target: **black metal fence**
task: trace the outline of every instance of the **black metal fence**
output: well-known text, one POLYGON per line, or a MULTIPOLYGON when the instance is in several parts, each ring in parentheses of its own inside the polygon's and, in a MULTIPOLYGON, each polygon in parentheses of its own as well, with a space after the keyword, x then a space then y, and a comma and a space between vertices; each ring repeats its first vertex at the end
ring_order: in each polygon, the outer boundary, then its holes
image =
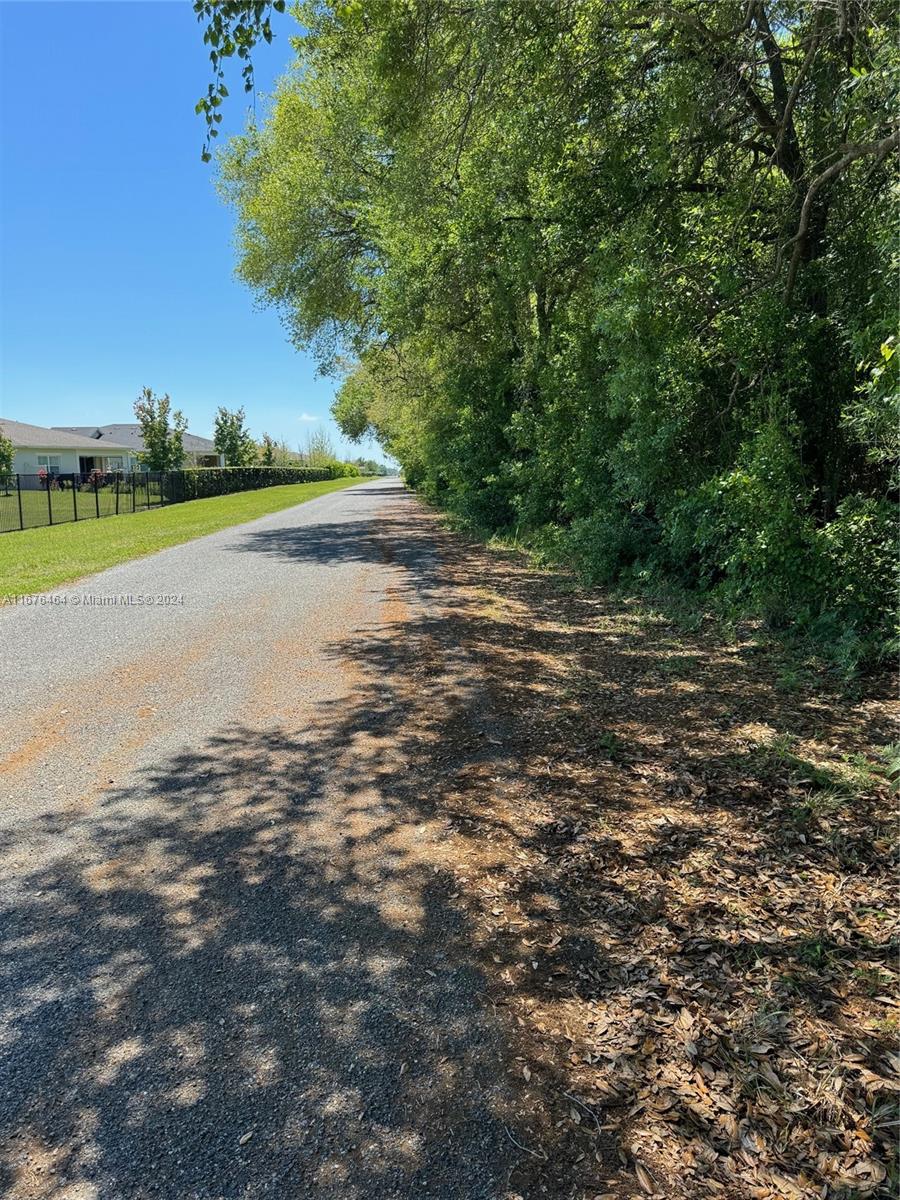
POLYGON ((334 477, 329 468, 305 468, 252 467, 248 468, 202 468, 163 472, 110 472, 94 471, 83 473, 0 474, 0 533, 135 512, 181 502, 284 484, 320 481, 334 477))

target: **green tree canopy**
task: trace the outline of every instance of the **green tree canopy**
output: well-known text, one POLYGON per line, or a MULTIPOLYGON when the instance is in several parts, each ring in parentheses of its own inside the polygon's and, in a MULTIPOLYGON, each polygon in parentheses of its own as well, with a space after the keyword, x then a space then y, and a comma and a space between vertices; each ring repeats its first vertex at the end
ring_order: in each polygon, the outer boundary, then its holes
POLYGON ((12 468, 14 453, 14 446, 12 441, 0 430, 0 477, 8 477, 12 472, 12 468))
POLYGON ((318 429, 307 432, 305 444, 301 451, 302 456, 307 464, 311 466, 323 466, 336 460, 335 450, 328 432, 323 429, 318 429))
POLYGON ((232 411, 220 405, 214 423, 214 444, 217 452, 224 457, 225 465, 229 467, 239 467, 248 466, 256 462, 258 454, 257 446, 245 425, 245 411, 242 407, 232 411))
POLYGON ((258 447, 258 453, 260 462, 266 466, 272 466, 276 465, 277 457, 277 444, 268 434, 264 432, 258 447))
POLYGON ((172 411, 169 394, 157 397, 149 387, 145 387, 134 405, 134 413, 140 425, 144 449, 140 457, 148 470, 161 471, 181 469, 184 461, 183 436, 187 429, 187 420, 179 410, 172 411))
POLYGON ((232 141, 221 159, 221 184, 238 215, 239 273, 261 299, 278 307, 297 345, 313 347, 325 369, 344 373, 334 414, 348 438, 375 436, 425 493, 485 527, 514 526, 594 579, 655 578, 709 592, 739 611, 803 623, 860 645, 891 622, 896 373, 896 261, 890 226, 897 185, 895 5, 769 0, 580 0, 579 4, 361 0, 298 6, 297 68, 281 82, 266 122, 232 141))

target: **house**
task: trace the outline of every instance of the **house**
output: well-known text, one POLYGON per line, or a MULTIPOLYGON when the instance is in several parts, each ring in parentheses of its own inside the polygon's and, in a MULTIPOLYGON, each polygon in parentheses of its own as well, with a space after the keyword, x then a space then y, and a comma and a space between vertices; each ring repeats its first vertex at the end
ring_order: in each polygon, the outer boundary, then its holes
POLYGON ((0 417, 0 430, 13 444, 13 456, 12 471, 24 475, 86 473, 96 470, 103 471, 131 470, 137 468, 136 455, 132 448, 109 439, 100 447, 97 440, 76 432, 42 427, 0 417))
MULTIPOLYGON (((129 448, 133 455, 139 455, 144 449, 140 425, 136 423, 98 426, 56 427, 61 431, 90 438, 102 444, 114 444, 129 448)), ((221 467, 225 465, 224 457, 218 453, 212 440, 186 432, 183 438, 185 455, 184 466, 189 467, 221 467)))

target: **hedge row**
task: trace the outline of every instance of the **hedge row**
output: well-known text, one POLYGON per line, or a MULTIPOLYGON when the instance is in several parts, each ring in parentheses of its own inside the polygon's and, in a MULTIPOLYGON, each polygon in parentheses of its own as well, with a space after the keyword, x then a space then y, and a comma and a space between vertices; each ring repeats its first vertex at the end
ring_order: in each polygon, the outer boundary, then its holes
POLYGON ((292 468, 259 466, 238 468, 198 468, 166 473, 164 489, 168 503, 198 499, 279 485, 321 481, 339 477, 329 468, 300 467, 292 468))

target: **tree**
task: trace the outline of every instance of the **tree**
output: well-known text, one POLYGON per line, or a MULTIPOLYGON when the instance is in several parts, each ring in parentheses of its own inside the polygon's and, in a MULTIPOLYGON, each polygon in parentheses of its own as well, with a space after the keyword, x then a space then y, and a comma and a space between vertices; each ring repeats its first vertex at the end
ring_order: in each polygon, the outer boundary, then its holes
POLYGON ((305 449, 301 448, 300 452, 309 466, 323 466, 335 460, 335 449, 327 431, 323 429, 308 431, 306 438, 305 449))
MULTIPOLYGON (((530 530, 592 580, 655 579, 700 590, 730 609, 794 623, 867 654, 890 627, 895 493, 890 449, 897 364, 894 240, 897 51, 893 4, 787 0, 582 0, 577 4, 300 4, 296 69, 280 83, 269 120, 232 141, 221 158, 221 186, 238 214, 239 274, 262 300, 277 306, 296 345, 313 349, 325 371, 344 372, 333 413, 345 437, 377 437, 411 483, 479 527, 530 530)), ((252 30, 254 15, 239 4, 229 15, 252 30)))
POLYGON ((221 406, 217 410, 214 428, 214 442, 217 452, 223 456, 227 467, 241 467, 250 465, 257 460, 257 447, 245 425, 245 412, 243 407, 233 411, 221 406))
POLYGON ((391 473, 388 467, 374 459, 368 459, 363 457, 359 457, 351 461, 353 465, 357 467, 361 475, 374 476, 385 476, 391 473))
POLYGON ((0 475, 6 475, 12 473, 12 467, 14 452, 14 446, 12 441, 0 429, 0 475))
POLYGON ((264 432, 259 447, 259 458, 263 465, 268 466, 274 466, 276 463, 276 443, 268 434, 264 432))
POLYGON ((184 464, 183 436, 187 429, 187 422, 182 412, 172 410, 170 397, 166 394, 160 397, 155 395, 149 387, 145 387, 134 405, 134 413, 140 425, 144 449, 139 457, 149 470, 156 471, 179 470, 184 464))
POLYGON ((275 439, 264 433, 262 439, 258 446, 259 460, 265 465, 283 467, 297 466, 301 464, 303 458, 298 452, 291 450, 287 442, 283 439, 275 439))
POLYGON ((282 438, 275 443, 275 449, 276 465, 281 466, 295 466, 300 463, 301 457, 298 452, 291 450, 286 440, 282 438))
POLYGON ((2 479, 4 489, 8 489, 11 480, 14 451, 14 446, 12 441, 0 429, 0 479, 2 479))

